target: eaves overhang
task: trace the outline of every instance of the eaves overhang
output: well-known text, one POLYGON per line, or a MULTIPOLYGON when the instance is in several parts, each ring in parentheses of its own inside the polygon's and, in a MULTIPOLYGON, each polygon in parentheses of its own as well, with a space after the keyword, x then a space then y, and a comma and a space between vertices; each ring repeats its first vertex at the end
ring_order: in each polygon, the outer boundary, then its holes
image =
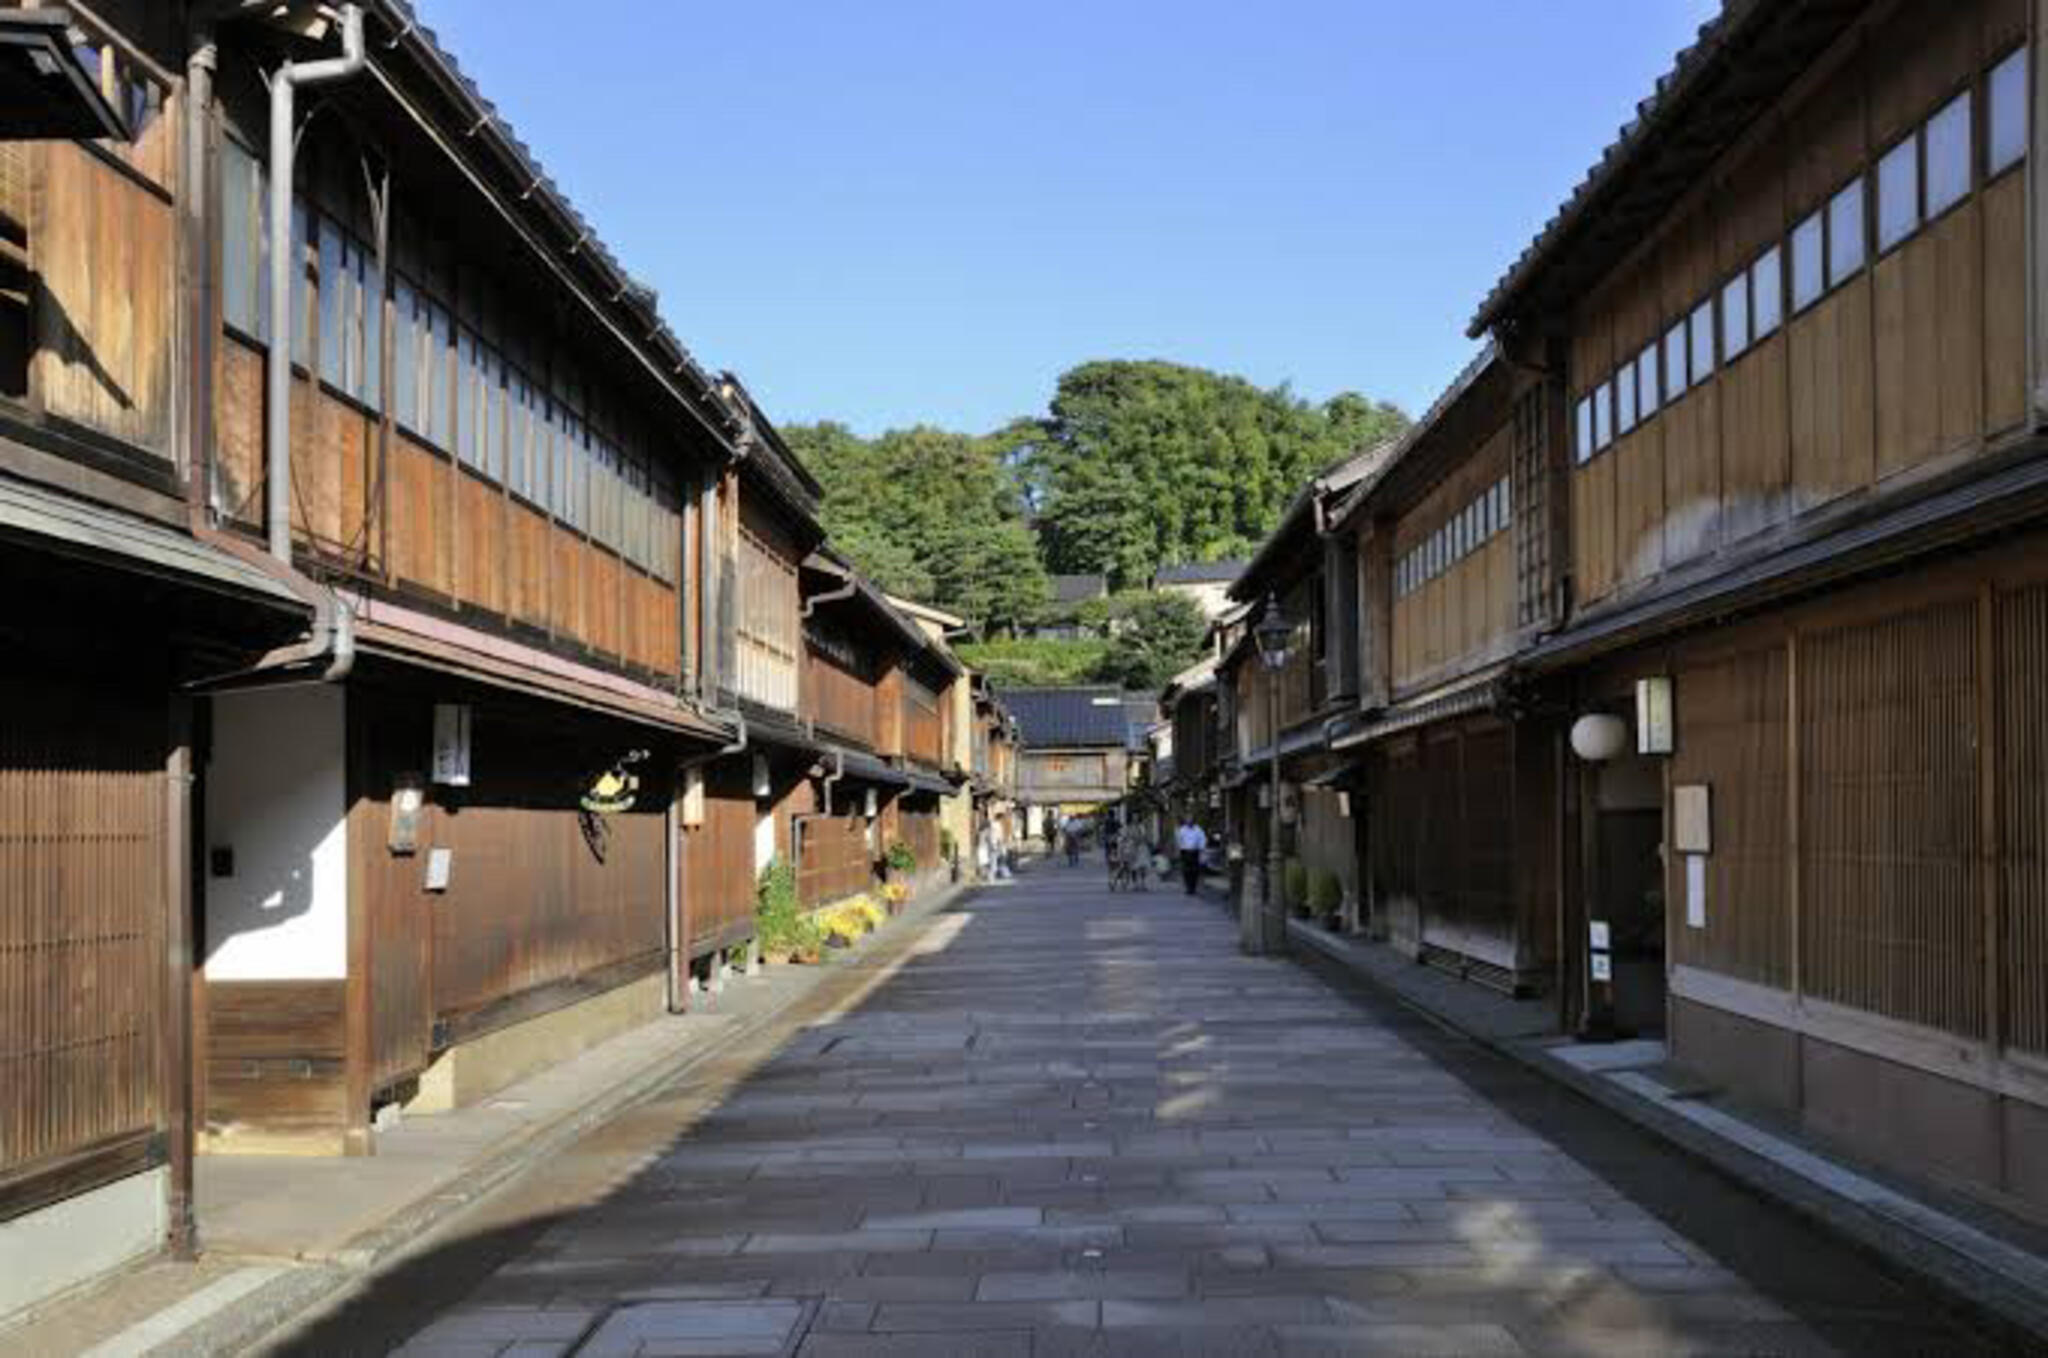
POLYGON ((1543 311, 1573 296, 1638 245, 1661 218, 1698 183, 1710 166, 1853 22, 1872 8, 1868 0, 1724 0, 1720 13, 1701 27, 1695 42, 1683 50, 1560 207, 1484 298, 1467 329, 1474 339, 1518 316, 1543 311))
POLYGON ((0 141, 129 139, 131 133, 120 115, 102 94, 72 51, 70 32, 73 20, 65 8, 40 9, 9 8, 0 12, 0 141))

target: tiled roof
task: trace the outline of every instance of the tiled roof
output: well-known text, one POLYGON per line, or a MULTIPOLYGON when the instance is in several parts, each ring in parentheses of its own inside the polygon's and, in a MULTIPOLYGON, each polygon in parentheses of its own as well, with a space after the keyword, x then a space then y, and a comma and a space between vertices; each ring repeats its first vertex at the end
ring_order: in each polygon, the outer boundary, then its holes
POLYGON ((1719 13, 1700 27, 1695 42, 1684 48, 1562 204, 1487 295, 1467 331, 1475 339, 1505 318, 1510 308, 1562 254, 1596 234, 1588 224, 1608 227, 1596 248, 1624 250, 1633 245, 1656 215, 1697 182, 1698 174, 1761 108, 1778 95, 1866 6, 1865 0, 1723 0, 1719 13), (1611 220, 1610 204, 1630 200, 1630 221, 1611 220), (1665 161, 1651 173, 1634 173, 1646 161, 1665 161))
POLYGON ((1105 596, 1108 591, 1106 576, 1098 574, 1075 574, 1071 575, 1054 575, 1050 577, 1054 601, 1058 603, 1074 603, 1105 596))
POLYGON ((1125 694, 1113 685, 1064 688, 1006 688, 998 691, 1001 701, 1017 719, 1025 747, 1052 748, 1097 746, 1124 747, 1130 740, 1130 722, 1125 694))
POLYGON ((1187 563, 1163 567, 1155 575, 1155 585, 1215 583, 1228 583, 1234 581, 1243 571, 1247 563, 1242 559, 1203 563, 1187 563))
POLYGON ((721 391, 711 374, 689 352, 660 315, 656 290, 633 278, 537 160, 535 155, 464 71, 431 28, 422 23, 412 0, 369 0, 363 8, 379 18, 387 30, 373 41, 381 56, 412 40, 416 55, 469 125, 467 139, 494 152, 515 177, 525 180, 521 194, 554 220, 557 237, 548 244, 590 261, 613 290, 612 302, 631 311, 644 331, 643 347, 660 358, 669 377, 686 376, 701 417, 730 443, 746 420, 743 411, 721 391))

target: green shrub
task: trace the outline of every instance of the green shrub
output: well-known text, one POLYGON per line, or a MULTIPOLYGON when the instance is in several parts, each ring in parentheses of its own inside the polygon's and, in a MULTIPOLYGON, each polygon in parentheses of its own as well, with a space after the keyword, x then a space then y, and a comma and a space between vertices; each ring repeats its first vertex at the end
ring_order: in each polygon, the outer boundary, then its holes
POLYGON ((1318 869, 1311 874, 1308 890, 1307 903, 1312 913, 1319 915, 1334 914, 1342 904, 1342 882, 1334 872, 1318 869))
POLYGON ((816 927, 800 913, 794 865, 778 857, 763 869, 757 881, 756 921, 758 942, 765 953, 799 953, 817 948, 819 941, 816 927))
POLYGON ((1301 907, 1306 905, 1308 898, 1308 871, 1299 858, 1289 858, 1283 864, 1283 897, 1290 906, 1301 907))
POLYGON ((956 656, 973 671, 986 674, 994 684, 1019 686, 1066 686, 1089 682, 1109 650, 1109 641, 1099 639, 999 638, 976 643, 962 643, 954 648, 956 656))
POLYGON ((917 867, 915 852, 905 841, 897 840, 890 843, 887 847, 884 860, 887 867, 896 872, 910 872, 917 867))

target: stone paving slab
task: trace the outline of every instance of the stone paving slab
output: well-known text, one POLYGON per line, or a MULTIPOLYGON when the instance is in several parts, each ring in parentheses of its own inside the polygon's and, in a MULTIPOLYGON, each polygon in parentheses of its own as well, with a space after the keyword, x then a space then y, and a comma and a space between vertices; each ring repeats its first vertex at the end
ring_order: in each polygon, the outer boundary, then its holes
POLYGON ((1046 869, 935 924, 930 940, 859 1005, 792 1035, 715 1106, 647 1154, 637 1175, 604 1198, 564 1213, 409 1340, 408 1358, 520 1344, 580 1354, 781 1353, 813 1358, 1129 1355, 1764 1353, 1971 1353, 1996 1351, 1911 1292, 1590 1108, 1566 1108, 1485 1052, 1346 995, 1290 961, 1241 956, 1231 921, 1176 894, 1107 895, 1096 872, 1046 869))

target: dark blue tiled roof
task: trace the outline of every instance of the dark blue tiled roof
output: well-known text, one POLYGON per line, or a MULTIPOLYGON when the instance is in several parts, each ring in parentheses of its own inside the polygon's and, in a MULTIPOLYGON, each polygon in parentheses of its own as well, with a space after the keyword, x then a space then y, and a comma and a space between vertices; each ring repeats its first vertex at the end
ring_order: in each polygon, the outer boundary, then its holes
POLYGON ((1084 746, 1125 747, 1130 735, 1125 694, 1113 685, 1064 688, 1006 688, 999 691, 1000 699, 1017 719, 1025 747, 1056 748, 1084 746))

